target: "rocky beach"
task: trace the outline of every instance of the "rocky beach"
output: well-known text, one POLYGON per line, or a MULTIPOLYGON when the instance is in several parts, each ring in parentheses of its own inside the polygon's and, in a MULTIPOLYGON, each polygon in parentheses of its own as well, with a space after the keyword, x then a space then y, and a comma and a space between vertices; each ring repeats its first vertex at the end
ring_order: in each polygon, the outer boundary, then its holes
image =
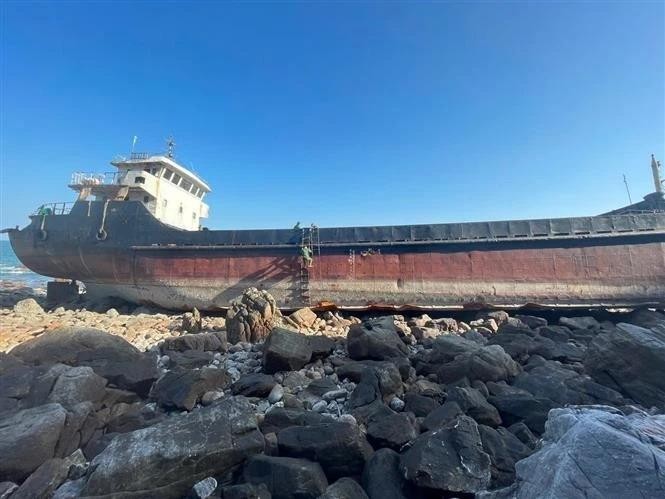
POLYGON ((83 497, 134 498, 461 498, 664 497, 665 485, 665 315, 655 310, 579 313, 479 311, 447 317, 436 314, 353 314, 307 309, 283 314, 268 293, 250 287, 222 314, 164 312, 117 301, 47 304, 44 293, 3 281, 0 297, 0 498, 83 497))

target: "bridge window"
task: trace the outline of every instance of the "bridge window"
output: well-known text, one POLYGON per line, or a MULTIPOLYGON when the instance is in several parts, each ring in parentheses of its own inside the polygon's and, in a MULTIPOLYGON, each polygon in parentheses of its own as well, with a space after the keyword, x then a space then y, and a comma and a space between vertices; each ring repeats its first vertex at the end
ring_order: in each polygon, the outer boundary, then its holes
POLYGON ((138 177, 135 177, 135 183, 140 184, 145 184, 145 177, 140 176, 136 176, 138 177))
POLYGON ((191 188, 192 184, 192 182, 186 179, 183 179, 181 183, 180 187, 187 191, 191 188))
POLYGON ((177 174, 174 174, 173 179, 172 177, 171 182, 175 184, 176 185, 178 185, 181 179, 181 176, 177 174))
POLYGON ((163 177, 164 179, 169 180, 170 180, 173 174, 173 171, 166 169, 164 174, 163 177))

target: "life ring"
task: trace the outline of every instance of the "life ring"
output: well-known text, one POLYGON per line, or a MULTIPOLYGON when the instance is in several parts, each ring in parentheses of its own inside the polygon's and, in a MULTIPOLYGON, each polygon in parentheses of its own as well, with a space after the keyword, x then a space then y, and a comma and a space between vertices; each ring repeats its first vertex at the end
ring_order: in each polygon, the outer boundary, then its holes
POLYGON ((103 229, 101 229, 97 231, 96 236, 95 236, 97 240, 102 241, 106 240, 108 236, 107 232, 103 229))
POLYGON ((38 239, 42 241, 46 241, 48 237, 48 234, 46 230, 42 229, 41 228, 38 232, 38 239))

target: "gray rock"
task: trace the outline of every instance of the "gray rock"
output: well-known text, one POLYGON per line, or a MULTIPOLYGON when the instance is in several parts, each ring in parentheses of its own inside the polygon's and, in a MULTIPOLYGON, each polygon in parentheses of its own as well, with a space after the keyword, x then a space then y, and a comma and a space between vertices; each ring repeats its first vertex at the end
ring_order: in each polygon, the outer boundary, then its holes
POLYGON ((361 324, 355 324, 351 326, 347 335, 347 348, 350 358, 357 360, 367 359, 378 360, 387 360, 395 358, 406 357, 408 353, 408 349, 398 334, 392 316, 364 320, 361 324))
POLYGON ((105 379, 95 373, 92 368, 86 366, 69 368, 58 377, 48 397, 48 402, 59 403, 64 407, 68 409, 79 403, 87 401, 94 402, 99 402, 104 397, 106 393, 104 389, 107 383, 105 379))
POLYGON ((92 471, 83 490, 83 495, 96 495, 117 494, 117 497, 130 495, 169 498, 179 498, 188 492, 195 483, 210 476, 229 479, 231 474, 250 456, 262 452, 264 447, 264 438, 257 428, 253 409, 246 399, 239 397, 229 397, 214 405, 189 413, 176 416, 150 427, 117 436, 91 463, 92 471))
POLYGON ((600 325, 596 319, 592 317, 575 317, 571 318, 565 317, 559 317, 559 323, 560 325, 568 327, 572 329, 589 329, 594 330, 600 328, 600 325))
POLYGON ((449 424, 437 430, 427 432, 419 436, 401 458, 400 468, 406 479, 420 487, 455 493, 476 493, 486 489, 490 483, 491 478, 490 467, 490 457, 483 450, 477 425, 472 418, 461 416, 449 424))
POLYGON ((266 486, 262 484, 257 485, 248 483, 245 483, 236 485, 223 487, 221 490, 221 499, 271 499, 272 497, 266 486))
POLYGON ((7 499, 18 489, 18 485, 12 482, 4 481, 0 483, 0 499, 7 499))
POLYGON ((590 344, 584 362, 586 370, 596 381, 621 392, 646 407, 655 406, 665 411, 665 330, 661 328, 649 329, 621 322, 616 328, 607 333, 597 335, 590 344))
POLYGON ((454 387, 449 389, 447 402, 454 402, 458 404, 462 411, 476 420, 479 424, 483 424, 495 427, 501 424, 502 420, 496 407, 489 403, 479 391, 473 388, 454 387))
POLYGON ((85 460, 81 451, 80 450, 66 458, 54 458, 46 461, 33 473, 23 482, 13 496, 15 499, 28 498, 36 498, 51 497, 56 489, 68 478, 69 473, 71 466, 85 464, 85 460))
POLYGON ((336 479, 345 476, 360 474, 367 460, 372 453, 372 449, 358 426, 340 422, 333 422, 303 427, 294 426, 280 431, 277 435, 280 455, 310 459, 319 463, 329 478, 336 479))
POLYGON ((551 410, 541 449, 516 464, 516 483, 507 489, 479 495, 485 499, 530 498, 573 498, 582 497, 610 499, 622 499, 628 497, 665 497, 665 415, 650 416, 638 411, 627 416, 612 407, 592 407, 572 407, 551 410))
POLYGON ((278 384, 276 384, 270 392, 268 396, 268 401, 272 404, 274 404, 282 400, 284 394, 284 390, 282 386, 278 384))
POLYGON ((324 400, 320 400, 318 401, 312 405, 312 411, 319 413, 324 413, 327 409, 327 404, 324 400))
POLYGON ((35 299, 31 298, 27 298, 19 301, 14 305, 13 309, 14 313, 21 316, 30 318, 36 315, 40 315, 45 313, 43 308, 37 303, 35 299))
POLYGON ((256 342, 266 337, 272 328, 274 320, 281 315, 274 299, 267 291, 249 287, 241 296, 231 301, 226 318, 226 326, 229 343, 234 344, 241 342, 256 342))
POLYGON ((212 477, 208 477, 196 483, 193 487, 193 491, 196 497, 201 499, 205 499, 212 496, 218 484, 216 479, 212 477))
POLYGON ((3 478, 16 482, 21 482, 45 462, 56 455, 57 446, 64 428, 68 413, 60 404, 49 404, 23 410, 0 418, 0 474, 3 478))
POLYGON ((60 328, 20 344, 11 351, 12 355, 26 363, 35 365, 60 363, 72 366, 89 366, 100 376, 119 387, 131 390, 145 396, 158 376, 156 363, 153 355, 143 353, 122 338, 96 329, 60 328))
POLYGON ((445 426, 459 417, 465 414, 464 412, 457 402, 447 401, 445 403, 429 413, 422 422, 421 426, 425 430, 434 430, 445 426))
POLYGON ((414 413, 416 417, 426 417, 427 415, 441 406, 437 401, 432 398, 413 393, 407 393, 404 398, 405 406, 404 410, 414 413))
POLYGON ((231 381, 230 377, 225 371, 211 368, 205 368, 198 370, 186 370, 178 369, 165 373, 155 384, 150 395, 160 405, 167 408, 185 409, 191 411, 205 393, 211 391, 222 390, 229 386, 231 381))
POLYGON ((200 313, 196 307, 190 312, 184 313, 182 318, 182 322, 181 326, 182 330, 191 333, 200 333, 202 326, 202 319, 200 313))
POLYGON ((263 361, 264 371, 270 375, 279 371, 285 371, 298 370, 311 360, 312 350, 309 342, 306 336, 300 333, 280 328, 274 328, 267 339, 264 348, 263 361))
POLYGON ((309 460, 286 457, 262 456, 253 456, 247 463, 244 469, 244 478, 246 482, 257 485, 264 484, 274 499, 288 499, 292 498, 303 499, 316 499, 324 493, 328 485, 328 481, 320 465, 309 460))
POLYGON ((346 478, 341 478, 334 483, 328 486, 325 492, 320 497, 320 499, 368 499, 367 495, 361 486, 355 481, 350 478, 344 477, 346 478))
POLYGON ((379 391, 384 401, 388 402, 396 395, 401 395, 403 391, 402 381, 402 377, 398 368, 393 361, 379 361, 366 360, 357 362, 351 361, 337 367, 336 372, 340 379, 347 378, 357 383, 361 381, 364 370, 370 370, 377 376, 379 391))
POLYGON ((389 407, 393 410, 399 412, 403 411, 405 406, 405 402, 399 398, 398 397, 394 397, 390 400, 389 405, 389 407))

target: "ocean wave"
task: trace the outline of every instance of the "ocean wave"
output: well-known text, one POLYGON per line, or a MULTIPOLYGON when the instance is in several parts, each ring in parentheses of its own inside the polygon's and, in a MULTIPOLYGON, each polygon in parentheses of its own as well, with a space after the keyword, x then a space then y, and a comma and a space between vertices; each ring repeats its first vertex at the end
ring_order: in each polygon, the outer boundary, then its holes
POLYGON ((13 266, 9 265, 1 265, 0 263, 0 274, 29 274, 33 272, 24 267, 13 266))

